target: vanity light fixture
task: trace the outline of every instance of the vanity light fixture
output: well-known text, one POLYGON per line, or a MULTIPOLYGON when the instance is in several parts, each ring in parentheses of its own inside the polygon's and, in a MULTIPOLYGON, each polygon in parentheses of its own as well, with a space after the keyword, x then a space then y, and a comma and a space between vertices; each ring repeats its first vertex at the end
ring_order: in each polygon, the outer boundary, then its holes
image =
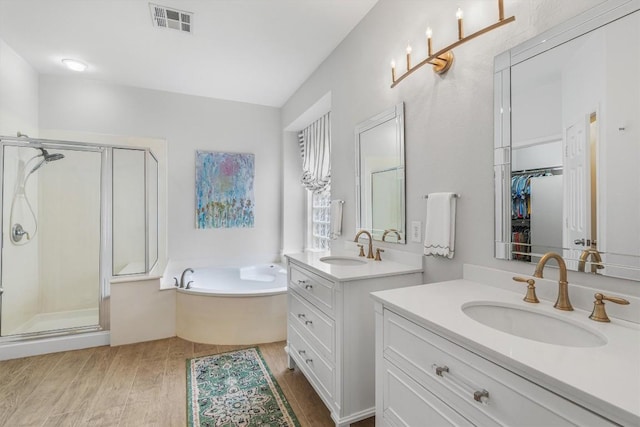
POLYGON ((72 59, 62 59, 62 63, 69 69, 74 71, 81 72, 85 71, 88 67, 88 65, 78 60, 72 59))
POLYGON ((432 41, 433 31, 429 26, 426 31, 428 57, 411 68, 410 59, 411 47, 407 46, 407 69, 405 73, 396 78, 395 62, 392 62, 392 81, 391 88, 395 87, 399 82, 418 69, 427 64, 432 65, 434 71, 438 74, 443 74, 448 71, 453 63, 454 58, 452 49, 459 46, 468 41, 511 22, 515 21, 515 15, 505 19, 503 0, 498 0, 498 13, 499 17, 497 22, 471 34, 465 37, 463 29, 463 13, 462 9, 458 8, 456 14, 458 29, 458 40, 434 53, 432 51, 432 41))

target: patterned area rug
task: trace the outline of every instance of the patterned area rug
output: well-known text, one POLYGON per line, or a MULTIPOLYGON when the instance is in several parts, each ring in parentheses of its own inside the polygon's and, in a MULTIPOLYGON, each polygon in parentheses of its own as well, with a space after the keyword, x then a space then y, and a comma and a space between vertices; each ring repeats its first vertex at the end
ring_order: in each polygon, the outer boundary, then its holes
POLYGON ((285 398, 280 387, 269 370, 258 348, 250 348, 242 350, 191 359, 187 359, 188 425, 195 427, 249 427, 253 426, 270 427, 300 427, 299 422, 285 398))

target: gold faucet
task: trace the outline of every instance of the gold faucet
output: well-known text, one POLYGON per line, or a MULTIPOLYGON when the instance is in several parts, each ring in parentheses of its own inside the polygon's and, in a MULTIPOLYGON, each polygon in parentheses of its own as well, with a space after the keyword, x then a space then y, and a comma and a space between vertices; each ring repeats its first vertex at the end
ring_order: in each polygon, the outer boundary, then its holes
POLYGON ((598 250, 592 247, 587 249, 583 250, 579 258, 578 271, 585 272, 585 266, 586 262, 590 257, 592 258, 591 269, 591 273, 596 273, 598 269, 603 269, 602 260, 601 256, 598 250))
POLYGON ((549 260, 553 258, 557 261, 560 270, 559 277, 559 287, 557 300, 553 307, 560 310, 569 311, 573 311, 573 308, 569 300, 568 290, 567 271, 566 264, 561 255, 553 252, 549 252, 544 254, 537 264, 535 271, 533 276, 537 278, 543 278, 543 271, 544 267, 549 260))
POLYGON ((400 241, 401 239, 400 233, 395 229, 386 229, 383 234, 382 236, 382 240, 383 242, 387 240, 386 239, 387 235, 392 233, 396 235, 397 240, 395 241, 400 241))
MULTIPOLYGON (((362 234, 366 234, 367 235, 369 240, 368 245, 368 253, 367 258, 372 259, 374 259, 372 242, 373 240, 371 235, 368 231, 364 230, 360 230, 356 235, 353 241, 357 243, 359 238, 362 234)), ((360 256, 363 256, 362 250, 360 256)))

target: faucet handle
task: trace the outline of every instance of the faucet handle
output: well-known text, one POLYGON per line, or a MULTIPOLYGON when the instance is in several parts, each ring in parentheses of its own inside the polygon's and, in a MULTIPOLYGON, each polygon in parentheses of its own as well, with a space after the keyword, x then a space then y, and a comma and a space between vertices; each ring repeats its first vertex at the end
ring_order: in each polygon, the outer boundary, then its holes
POLYGON ((375 262, 376 261, 381 261, 381 255, 380 257, 381 252, 384 252, 384 250, 380 248, 376 248, 375 262))
POLYGON ((364 251, 364 247, 363 244, 357 244, 357 245, 360 249, 359 255, 360 257, 364 257, 365 255, 364 251))
POLYGON ((604 322, 611 322, 606 312, 605 307, 604 300, 612 302, 623 305, 627 305, 631 303, 623 298, 604 295, 601 293, 594 294, 594 298, 595 296, 594 307, 592 313, 589 318, 595 321, 604 322))
POLYGON ((174 281, 174 285, 175 287, 179 287, 179 283, 177 277, 173 277, 174 281))
POLYGON ((522 299, 526 302, 533 303, 539 303, 535 290, 535 279, 526 279, 522 277, 517 276, 513 277, 514 281, 528 283, 526 296, 522 299))

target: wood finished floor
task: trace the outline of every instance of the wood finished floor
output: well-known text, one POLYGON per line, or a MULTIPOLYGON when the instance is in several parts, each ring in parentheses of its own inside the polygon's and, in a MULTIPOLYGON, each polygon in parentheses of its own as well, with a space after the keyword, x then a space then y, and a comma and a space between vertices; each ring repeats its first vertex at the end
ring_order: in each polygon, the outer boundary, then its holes
MULTIPOLYGON (((186 426, 186 359, 238 349, 248 346, 226 346, 197 344, 177 338, 160 340, 117 347, 102 347, 43 355, 0 362, 0 426, 14 427, 24 426, 186 426)), ((258 346, 302 426, 334 426, 327 409, 300 371, 287 369, 283 341, 258 346)), ((374 418, 351 425, 359 427, 374 426, 374 418)))

